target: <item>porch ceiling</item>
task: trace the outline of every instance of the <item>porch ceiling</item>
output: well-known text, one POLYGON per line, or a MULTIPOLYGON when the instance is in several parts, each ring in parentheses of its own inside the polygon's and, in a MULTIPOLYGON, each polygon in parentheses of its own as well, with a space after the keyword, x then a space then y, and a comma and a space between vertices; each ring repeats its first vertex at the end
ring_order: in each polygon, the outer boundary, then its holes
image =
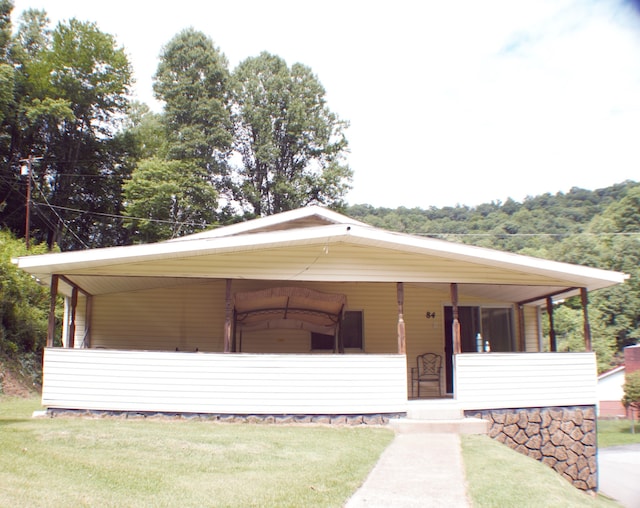
MULTIPOLYGON (((567 297, 578 292, 574 291, 563 292, 568 290, 568 286, 547 286, 492 284, 464 284, 458 284, 459 299, 462 304, 487 301, 510 303, 529 301, 533 303, 539 303, 549 294, 559 294, 559 297, 567 297), (538 298, 540 302, 534 302, 538 298)), ((161 288, 176 288, 181 286, 207 283, 210 278, 195 279, 191 277, 187 278, 169 277, 127 277, 75 275, 68 275, 68 279, 88 294, 97 295, 137 291, 161 288)), ((450 283, 439 282, 435 283, 421 282, 407 283, 407 284, 431 289, 442 294, 442 299, 448 299, 450 294, 450 283)), ((59 288, 60 293, 69 296, 72 288, 62 281, 59 288)))

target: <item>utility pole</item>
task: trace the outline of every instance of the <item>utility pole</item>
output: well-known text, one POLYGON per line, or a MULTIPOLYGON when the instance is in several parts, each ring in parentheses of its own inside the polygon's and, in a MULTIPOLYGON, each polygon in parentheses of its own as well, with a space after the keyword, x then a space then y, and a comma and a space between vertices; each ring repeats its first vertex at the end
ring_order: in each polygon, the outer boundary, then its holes
POLYGON ((32 170, 32 165, 33 161, 42 159, 42 157, 35 157, 31 155, 26 159, 21 159, 20 162, 27 162, 26 167, 22 165, 21 171, 21 175, 27 174, 26 208, 25 229, 25 242, 27 250, 29 249, 30 245, 30 208, 31 192, 32 170))

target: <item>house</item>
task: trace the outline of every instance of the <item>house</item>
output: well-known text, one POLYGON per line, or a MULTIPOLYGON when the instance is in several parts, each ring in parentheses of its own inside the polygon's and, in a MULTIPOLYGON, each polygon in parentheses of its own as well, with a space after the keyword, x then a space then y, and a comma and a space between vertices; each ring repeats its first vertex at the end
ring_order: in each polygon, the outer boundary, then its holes
POLYGON ((632 418, 637 419, 639 415, 637 410, 631 415, 632 409, 624 407, 621 401, 623 397, 624 393, 625 376, 640 369, 640 344, 626 346, 623 351, 624 359, 624 364, 608 371, 598 376, 597 392, 598 406, 598 415, 607 418, 632 418))
POLYGON ((621 401, 624 394, 623 386, 625 382, 625 366, 622 365, 603 373, 598 376, 597 390, 598 410, 598 416, 606 418, 626 418, 626 410, 621 401))
POLYGON ((60 409, 250 415, 406 415, 416 400, 412 370, 419 354, 432 351, 444 359, 437 393, 464 412, 537 410, 541 408, 596 409, 596 361, 591 348, 588 318, 588 292, 624 282, 625 274, 378 229, 326 209, 312 206, 159 243, 30 256, 17 259, 17 265, 51 288, 51 310, 48 342, 44 354, 43 405, 51 410, 60 409), (553 300, 580 294, 583 304, 586 353, 556 353, 553 329, 553 300), (56 347, 54 312, 57 294, 63 296, 65 304, 62 347, 56 347), (542 319, 549 319, 552 331, 549 344, 542 337, 542 319))

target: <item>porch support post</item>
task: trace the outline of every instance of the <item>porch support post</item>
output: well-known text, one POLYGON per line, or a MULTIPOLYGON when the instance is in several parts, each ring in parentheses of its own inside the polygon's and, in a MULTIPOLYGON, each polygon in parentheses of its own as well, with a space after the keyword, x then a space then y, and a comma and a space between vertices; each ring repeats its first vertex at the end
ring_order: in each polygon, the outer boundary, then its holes
POLYGON ((518 311, 518 350, 522 352, 526 351, 526 340, 525 333, 526 335, 525 326, 525 320, 524 305, 517 305, 518 311))
POLYGON ((58 283, 59 277, 57 274, 53 274, 51 279, 50 290, 50 306, 48 320, 48 326, 46 347, 53 347, 54 343, 55 327, 55 315, 56 301, 58 293, 58 283))
POLYGON ((398 314, 398 324, 397 328, 398 332, 398 354, 406 354, 406 337, 405 324, 403 316, 404 298, 404 287, 402 282, 397 282, 397 292, 398 314))
POLYGON ((92 324, 93 302, 93 295, 86 295, 86 302, 85 311, 86 315, 85 320, 85 335, 82 347, 90 348, 91 344, 91 330, 92 324))
POLYGON ((549 323, 550 352, 557 352, 557 346, 555 330, 554 325, 554 317, 553 302, 551 297, 547 297, 546 302, 546 306, 549 323))
POLYGON ((225 313, 224 336, 224 353, 230 353, 232 348, 231 339, 231 335, 233 315, 233 308, 231 295, 232 293, 232 283, 231 279, 226 279, 225 306, 225 313))
POLYGON ((584 288, 580 288, 582 306, 583 310, 583 317, 584 335, 585 345, 586 351, 591 352, 592 350, 592 342, 591 333, 588 315, 588 296, 587 289, 583 287, 584 288))
POLYGON ((90 347, 90 340, 93 305, 92 295, 87 291, 80 287, 67 277, 63 275, 59 275, 58 280, 70 286, 72 290, 71 298, 65 300, 65 304, 69 304, 69 313, 65 317, 66 334, 63 334, 63 342, 66 335, 66 347, 71 348, 75 348, 75 338, 77 318, 77 306, 79 293, 82 293, 86 298, 85 312, 84 335, 82 343, 80 347, 85 348, 90 347))
POLYGON ((452 328, 453 350, 454 355, 461 353, 461 334, 459 318, 458 299, 458 287, 457 283, 452 283, 450 287, 451 294, 452 308, 453 319, 452 322, 452 328))
POLYGON ((336 327, 334 346, 334 353, 336 349, 335 341, 337 341, 337 350, 339 354, 345 354, 344 341, 343 329, 344 309, 344 305, 340 308, 339 318, 336 327))
POLYGON ((75 348, 76 319, 76 312, 78 300, 78 288, 74 286, 72 290, 70 305, 69 326, 67 348, 75 348))

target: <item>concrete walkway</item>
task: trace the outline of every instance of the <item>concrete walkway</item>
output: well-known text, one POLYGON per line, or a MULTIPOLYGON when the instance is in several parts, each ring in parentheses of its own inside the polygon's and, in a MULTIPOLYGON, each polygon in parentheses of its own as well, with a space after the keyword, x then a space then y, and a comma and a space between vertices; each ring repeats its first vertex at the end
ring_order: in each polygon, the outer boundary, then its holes
POLYGON ((441 507, 454 508, 471 506, 466 494, 466 483, 464 474, 459 435, 454 433, 397 433, 394 440, 384 452, 362 486, 348 501, 344 508, 378 507, 382 508, 441 507))

